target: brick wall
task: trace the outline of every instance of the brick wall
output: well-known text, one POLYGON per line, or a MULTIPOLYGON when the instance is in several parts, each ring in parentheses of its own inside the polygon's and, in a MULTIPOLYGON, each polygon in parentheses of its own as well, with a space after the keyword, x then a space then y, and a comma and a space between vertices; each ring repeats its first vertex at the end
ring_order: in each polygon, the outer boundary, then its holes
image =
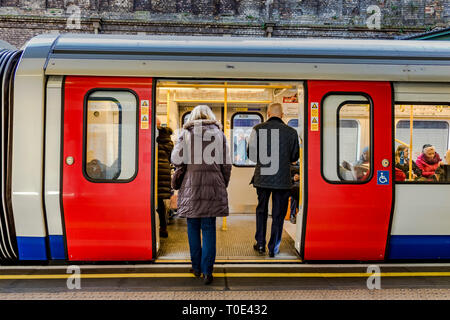
POLYGON ((18 47, 22 46, 28 39, 38 34, 52 32, 56 33, 71 32, 138 34, 161 34, 247 36, 354 38, 395 38, 423 32, 438 27, 450 27, 450 0, 0 0, 0 38, 18 47), (366 22, 377 11, 367 11, 370 5, 376 5, 380 10, 380 29, 369 29, 366 22), (78 7, 81 15, 80 24, 76 29, 69 29, 66 22, 70 16, 76 13, 78 7))

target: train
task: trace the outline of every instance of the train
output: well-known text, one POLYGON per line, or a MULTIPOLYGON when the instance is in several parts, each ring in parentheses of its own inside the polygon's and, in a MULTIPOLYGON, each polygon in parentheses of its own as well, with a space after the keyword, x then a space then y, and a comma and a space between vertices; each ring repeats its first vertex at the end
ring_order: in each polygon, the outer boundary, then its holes
MULTIPOLYGON (((450 45, 444 41, 303 39, 221 37, 141 36, 127 35, 45 34, 34 37, 20 50, 4 49, 0 50, 1 100, 1 221, 0 260, 1 264, 41 263, 154 262, 160 259, 171 262, 173 257, 189 257, 187 251, 173 256, 161 249, 176 238, 176 230, 170 231, 168 239, 161 239, 158 232, 159 218, 155 213, 157 202, 157 116, 163 125, 179 131, 194 106, 208 104, 221 122, 230 147, 233 165, 229 191, 230 216, 222 222, 221 232, 233 241, 218 240, 218 250, 231 242, 247 243, 244 262, 259 257, 250 248, 253 239, 256 193, 250 182, 255 166, 242 151, 253 126, 266 120, 267 105, 276 102, 283 104, 284 122, 297 129, 300 145, 299 171, 300 177, 297 223, 284 222, 292 259, 301 263, 334 261, 355 262, 443 261, 450 258, 450 177, 442 179, 417 179, 410 177, 399 182, 395 177, 396 149, 399 145, 408 146, 410 158, 416 160, 425 144, 433 144, 443 160, 449 147, 450 106, 450 45), (355 173, 355 166, 365 151, 366 174, 362 180, 355 173)), ((265 261, 283 262, 282 258, 265 261)))

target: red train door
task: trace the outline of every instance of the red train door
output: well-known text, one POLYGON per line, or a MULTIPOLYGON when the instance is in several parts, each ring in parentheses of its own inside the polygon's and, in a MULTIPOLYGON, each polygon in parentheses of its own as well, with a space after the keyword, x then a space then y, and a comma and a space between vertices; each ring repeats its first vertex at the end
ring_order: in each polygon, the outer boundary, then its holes
POLYGON ((308 87, 307 174, 307 207, 304 246, 304 260, 350 260, 367 261, 384 259, 389 227, 393 195, 392 148, 392 118, 391 85, 386 82, 316 81, 308 81, 308 87))
POLYGON ((152 78, 79 77, 71 76, 65 79, 64 91, 63 142, 62 166, 63 170, 62 193, 63 210, 68 259, 72 261, 125 261, 152 260, 155 256, 152 228, 151 202, 152 154, 151 106, 152 78))

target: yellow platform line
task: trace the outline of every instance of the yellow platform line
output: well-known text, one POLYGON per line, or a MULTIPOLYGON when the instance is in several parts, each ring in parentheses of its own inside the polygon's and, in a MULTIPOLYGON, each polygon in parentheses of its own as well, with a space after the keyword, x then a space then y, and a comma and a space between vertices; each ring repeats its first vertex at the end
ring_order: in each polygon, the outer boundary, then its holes
MULTIPOLYGON (((450 272, 396 272, 374 273, 347 273, 343 272, 341 273, 213 273, 214 277, 219 278, 296 278, 356 278, 373 276, 388 277, 450 277, 450 272)), ((84 274, 82 273, 78 276, 83 279, 102 279, 125 278, 194 278, 193 273, 129 273, 107 274, 84 274)), ((39 275, 0 275, 0 280, 34 280, 67 279, 74 276, 73 274, 41 274, 39 275)))

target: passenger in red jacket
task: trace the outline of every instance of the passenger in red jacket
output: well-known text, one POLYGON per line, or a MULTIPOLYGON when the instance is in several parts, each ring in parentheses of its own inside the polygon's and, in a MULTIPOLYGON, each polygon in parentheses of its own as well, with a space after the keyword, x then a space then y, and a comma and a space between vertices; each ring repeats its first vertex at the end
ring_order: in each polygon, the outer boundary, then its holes
POLYGON ((418 167, 422 170, 422 176, 428 179, 436 179, 435 173, 436 169, 443 164, 443 162, 439 155, 435 150, 435 147, 429 144, 425 144, 422 149, 422 153, 417 159, 416 163, 418 167))
POLYGON ((404 181, 406 180, 406 176, 404 172, 396 167, 395 168, 395 181, 404 181))

